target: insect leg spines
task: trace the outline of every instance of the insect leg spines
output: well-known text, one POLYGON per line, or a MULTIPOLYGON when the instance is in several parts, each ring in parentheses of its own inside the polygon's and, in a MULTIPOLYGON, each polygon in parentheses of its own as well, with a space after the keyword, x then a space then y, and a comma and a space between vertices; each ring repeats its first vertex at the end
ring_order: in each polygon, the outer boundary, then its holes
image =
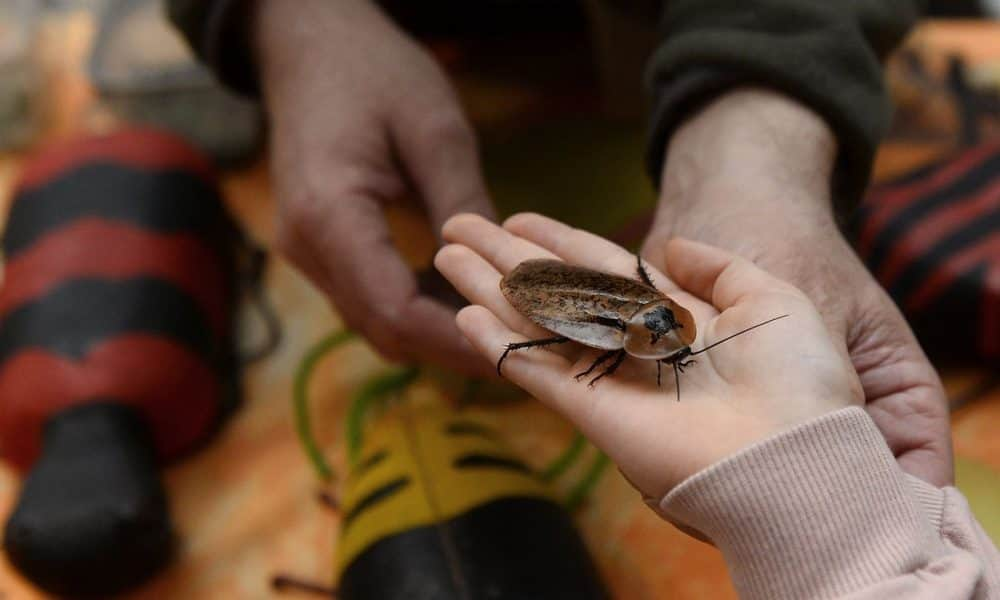
POLYGON ((651 287, 656 288, 648 272, 643 265, 641 257, 637 254, 637 272, 640 280, 645 284, 651 287))
POLYGON ((588 375, 596 368, 621 351, 619 350, 610 350, 600 355, 589 367, 589 368, 575 376, 575 380, 579 380, 588 375))
POLYGON ((604 371, 589 382, 588 387, 594 387, 597 381, 606 376, 612 375, 620 366, 623 362, 627 354, 625 350, 623 349, 614 351, 617 355, 611 365, 604 371))
POLYGON ((552 338, 547 338, 516 343, 511 343, 507 345, 503 353, 497 363, 497 373, 502 376, 501 368, 502 364, 510 352, 521 349, 535 347, 540 347, 568 342, 569 338, 561 336, 557 336, 552 338))

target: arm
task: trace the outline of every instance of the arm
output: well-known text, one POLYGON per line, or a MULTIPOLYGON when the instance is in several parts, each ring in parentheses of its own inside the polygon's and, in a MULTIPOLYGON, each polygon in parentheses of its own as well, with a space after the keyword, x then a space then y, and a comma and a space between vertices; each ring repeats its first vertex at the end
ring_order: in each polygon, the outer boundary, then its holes
POLYGON ((662 24, 664 41, 649 63, 648 83, 655 97, 648 165, 655 181, 659 178, 672 133, 694 111, 723 93, 744 86, 759 86, 778 91, 810 108, 827 123, 838 139, 836 197, 847 206, 859 197, 867 183, 874 151, 889 122, 891 107, 883 84, 880 62, 902 39, 918 18, 922 0, 870 0, 862 2, 837 2, 785 0, 757 0, 748 3, 729 0, 673 0, 666 3, 662 24))
MULTIPOLYGON (((648 362, 631 359, 593 388, 573 377, 593 361, 598 352, 571 346, 511 354, 504 364, 504 375, 571 421, 617 464, 620 470, 654 509, 689 533, 711 540, 724 553, 738 591, 747 598, 1000 598, 1000 557, 953 488, 939 489, 903 473, 871 418, 860 407, 864 402, 859 378, 812 303, 798 290, 732 253, 686 240, 673 240, 668 246, 667 274, 649 268, 654 284, 694 315, 698 333, 695 349, 774 315, 789 316, 713 349, 683 372, 683 401, 670 402, 671 393, 656 385, 656 368, 648 362)), ((481 352, 495 362, 508 343, 545 336, 505 300, 496 281, 526 258, 555 258, 617 274, 635 276, 635 256, 608 241, 538 215, 516 215, 501 228, 472 216, 455 217, 445 226, 445 236, 452 244, 442 249, 435 260, 441 271, 474 304, 458 314, 459 326, 481 352)))
POLYGON ((1000 597, 1000 553, 975 521, 962 495, 954 488, 940 489, 901 473, 877 428, 863 411, 853 408, 833 412, 754 445, 686 479, 652 507, 664 517, 681 526, 698 531, 721 550, 741 598, 753 598, 958 599, 983 599, 1000 597))
POLYGON ((454 324, 454 310, 420 291, 416 278, 395 247, 382 210, 383 203, 413 199, 421 203, 435 232, 450 215, 464 210, 492 216, 492 209, 482 178, 475 136, 441 67, 417 43, 400 31, 372 0, 170 0, 170 12, 200 56, 232 87, 261 94, 270 115, 272 173, 277 204, 276 247, 333 301, 348 327, 364 335, 381 354, 389 359, 431 361, 471 373, 487 374, 491 371, 462 338, 454 324))
POLYGON ((843 210, 853 205, 867 181, 874 148, 888 121, 888 105, 881 82, 879 59, 898 41, 916 16, 920 3, 890 0, 848 3, 766 1, 745 3, 716 1, 702 2, 677 1, 666 9, 667 38, 651 63, 650 80, 658 100, 650 148, 651 165, 660 188, 660 204, 643 252, 652 263, 663 264, 666 241, 678 235, 722 246, 752 260, 806 292, 852 359, 865 391, 868 412, 879 427, 904 470, 939 486, 951 482, 952 472, 946 398, 940 381, 899 311, 861 263, 840 232, 834 205, 843 210))

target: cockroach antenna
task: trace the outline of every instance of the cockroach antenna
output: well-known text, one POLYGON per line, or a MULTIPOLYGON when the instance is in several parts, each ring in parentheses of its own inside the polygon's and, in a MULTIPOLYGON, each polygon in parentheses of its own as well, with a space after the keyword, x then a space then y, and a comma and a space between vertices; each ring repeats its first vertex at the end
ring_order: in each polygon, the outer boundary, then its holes
MULTIPOLYGON (((659 362, 668 362, 672 365, 675 375, 676 399, 679 403, 680 390, 679 379, 680 374, 683 373, 683 368, 695 361, 684 361, 685 358, 703 353, 720 345, 734 338, 742 335, 765 325, 790 316, 789 314, 779 315, 741 330, 709 345, 697 351, 690 351, 678 353, 678 355, 659 362)), ((659 370, 658 372, 658 382, 659 380, 659 370)))
POLYGON ((700 350, 691 352, 690 355, 695 355, 703 353, 723 343, 757 328, 789 316, 789 314, 784 314, 753 325, 738 332, 730 335, 700 350))

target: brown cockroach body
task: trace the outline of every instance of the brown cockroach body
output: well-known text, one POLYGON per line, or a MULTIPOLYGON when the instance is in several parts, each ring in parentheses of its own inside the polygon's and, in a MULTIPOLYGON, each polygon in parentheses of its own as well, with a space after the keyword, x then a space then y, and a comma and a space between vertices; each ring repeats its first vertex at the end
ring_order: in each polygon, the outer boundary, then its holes
POLYGON ((514 350, 558 344, 572 341, 604 351, 588 369, 578 374, 577 379, 583 378, 610 360, 611 365, 590 381, 591 387, 600 379, 615 372, 627 355, 657 361, 657 382, 659 386, 661 364, 669 364, 674 368, 679 400, 679 374, 695 360, 684 360, 708 350, 734 337, 788 315, 773 318, 736 333, 697 351, 692 351, 690 346, 696 338, 696 324, 691 313, 657 289, 638 258, 638 280, 572 265, 557 260, 538 259, 522 262, 500 282, 501 291, 511 305, 533 322, 557 335, 553 337, 508 344, 497 363, 498 375, 505 358, 514 350))

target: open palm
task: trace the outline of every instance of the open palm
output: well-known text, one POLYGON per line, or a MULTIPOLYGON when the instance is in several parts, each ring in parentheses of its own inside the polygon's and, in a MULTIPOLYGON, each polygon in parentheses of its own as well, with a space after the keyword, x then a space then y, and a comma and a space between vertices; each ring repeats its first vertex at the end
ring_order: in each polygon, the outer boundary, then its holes
MULTIPOLYGON (((789 317, 752 331, 703 354, 681 376, 681 402, 674 402, 674 375, 665 373, 663 388, 657 388, 655 362, 629 358, 615 374, 588 388, 587 380, 573 378, 591 364, 600 351, 573 344, 512 352, 504 364, 504 376, 570 419, 617 463, 625 475, 645 495, 658 498, 685 478, 752 443, 827 412, 864 401, 860 385, 846 354, 833 343, 819 314, 803 293, 730 253, 694 242, 675 240, 668 249, 668 275, 649 269, 656 287, 693 313, 699 331, 694 350, 755 324, 786 313, 789 317)), ((443 235, 450 244, 439 252, 435 266, 474 304, 459 313, 458 326, 482 354, 495 363, 508 343, 553 336, 517 312, 500 293, 499 281, 524 259, 553 258, 604 272, 635 276, 636 256, 609 241, 539 215, 525 214, 513 217, 501 228, 475 215, 454 216, 444 227, 443 235)))

